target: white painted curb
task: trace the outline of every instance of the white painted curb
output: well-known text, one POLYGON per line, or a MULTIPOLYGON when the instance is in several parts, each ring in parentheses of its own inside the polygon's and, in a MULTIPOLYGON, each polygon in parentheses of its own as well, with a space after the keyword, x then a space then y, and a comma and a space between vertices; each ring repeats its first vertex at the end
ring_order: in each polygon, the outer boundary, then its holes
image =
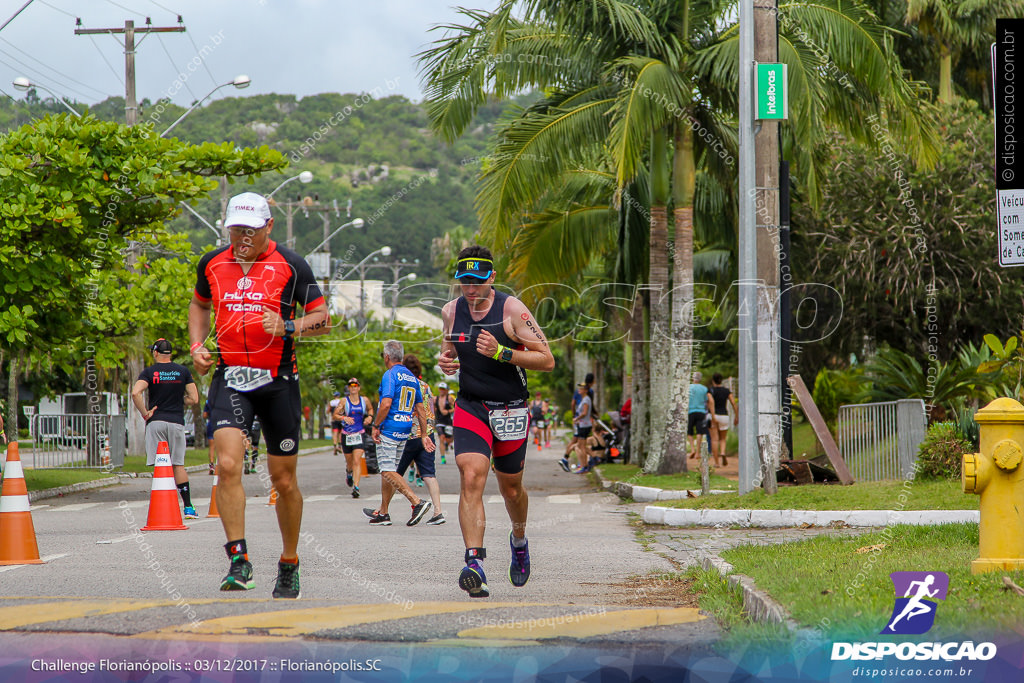
POLYGON ((667 508, 659 506, 645 506, 641 519, 646 523, 672 526, 729 527, 733 526, 763 528, 780 528, 807 525, 824 527, 835 523, 855 527, 883 527, 894 524, 934 525, 952 523, 980 523, 980 512, 976 510, 930 510, 897 512, 888 510, 820 511, 790 510, 720 510, 667 508))

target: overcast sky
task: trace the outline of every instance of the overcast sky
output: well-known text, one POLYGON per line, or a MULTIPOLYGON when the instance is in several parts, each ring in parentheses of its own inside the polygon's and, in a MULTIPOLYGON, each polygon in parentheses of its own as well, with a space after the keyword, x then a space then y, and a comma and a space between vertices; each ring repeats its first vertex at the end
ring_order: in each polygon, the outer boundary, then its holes
MULTIPOLYGON (((80 16, 83 28, 124 27, 125 19, 133 19, 138 28, 151 16, 153 26, 177 26, 177 14, 182 15, 187 32, 138 35, 136 62, 138 99, 168 97, 185 106, 242 73, 253 79, 250 87, 241 93, 230 87, 217 91, 214 99, 240 94, 287 93, 303 96, 326 92, 355 93, 380 89, 422 100, 415 55, 442 34, 428 31, 433 25, 460 21, 452 5, 493 8, 498 1, 494 0, 35 0, 0 33, 0 90, 20 99, 25 95, 11 86, 13 79, 23 75, 68 98, 92 104, 112 95, 124 95, 124 35, 75 36, 75 18, 80 16), (174 84, 181 72, 187 76, 183 85, 174 84), (207 58, 199 60, 196 55, 206 47, 207 58)), ((0 25, 23 5, 25 0, 0 0, 0 25)))

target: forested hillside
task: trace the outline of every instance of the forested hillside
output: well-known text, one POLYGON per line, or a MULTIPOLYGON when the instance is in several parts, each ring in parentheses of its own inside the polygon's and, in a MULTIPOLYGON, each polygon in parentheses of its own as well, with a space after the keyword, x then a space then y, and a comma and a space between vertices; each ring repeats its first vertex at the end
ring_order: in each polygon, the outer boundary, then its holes
MULTIPOLYGON (((268 193, 289 177, 307 169, 315 175, 310 184, 293 181, 273 196, 280 203, 306 200, 312 210, 296 209, 294 216, 295 249, 304 255, 324 238, 324 223, 316 208, 329 207, 328 226, 331 231, 350 220, 346 210, 351 199, 351 218, 362 217, 368 224, 362 229, 347 228, 331 240, 332 257, 357 260, 382 245, 393 247, 393 258, 422 261, 417 273, 426 278, 438 274, 430 262, 430 241, 460 226, 468 233, 476 231, 477 221, 473 206, 473 183, 494 126, 506 104, 493 104, 482 111, 471 133, 450 146, 429 132, 426 114, 420 105, 380 88, 374 92, 355 94, 326 93, 300 99, 292 95, 264 95, 224 98, 197 109, 174 128, 172 135, 194 143, 231 141, 240 146, 267 145, 282 152, 292 162, 286 173, 263 176, 251 187, 230 185, 228 195, 248 189, 268 193)), ((0 131, 17 127, 43 115, 66 111, 52 99, 40 100, 32 91, 24 100, 0 102, 0 131)), ((170 126, 185 109, 169 103, 161 107, 143 99, 139 121, 152 122, 157 135, 170 126)), ((175 229, 188 233, 196 251, 215 241, 214 233, 186 211, 172 224, 175 229)), ((109 120, 124 120, 124 98, 111 98, 92 106, 74 102, 75 109, 109 120)), ((193 207, 213 225, 220 215, 221 196, 218 191, 193 207)), ((275 238, 285 241, 285 214, 275 209, 275 238)))

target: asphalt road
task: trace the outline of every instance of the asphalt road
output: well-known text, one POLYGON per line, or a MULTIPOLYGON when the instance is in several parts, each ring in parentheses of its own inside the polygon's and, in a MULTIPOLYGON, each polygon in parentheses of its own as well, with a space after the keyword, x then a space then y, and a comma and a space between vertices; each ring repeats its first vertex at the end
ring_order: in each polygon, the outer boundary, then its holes
MULTIPOLYGON (((243 477, 247 493, 247 539, 257 586, 252 592, 223 593, 217 589, 227 567, 221 521, 207 517, 212 476, 191 474, 193 500, 201 516, 184 531, 138 532, 146 521, 152 479, 141 478, 122 485, 41 501, 33 506, 33 519, 43 565, 0 567, 0 650, 34 653, 51 645, 57 632, 64 647, 97 654, 91 643, 98 638, 118 657, 178 658, 183 642, 191 653, 250 655, 297 653, 333 660, 372 651, 388 659, 392 673, 402 669, 395 658, 409 658, 409 642, 430 647, 432 664, 406 670, 422 680, 478 680, 465 667, 448 679, 444 671, 452 662, 477 661, 480 677, 497 665, 497 659, 462 654, 495 647, 513 660, 497 667, 498 679, 528 659, 540 668, 582 655, 583 668, 597 665, 593 653, 628 652, 635 663, 639 652, 663 667, 668 653, 707 658, 720 633, 715 622, 692 606, 637 601, 636 577, 673 569, 669 561, 637 544, 626 507, 610 494, 596 492, 584 477, 565 473, 557 466, 558 450, 530 448, 525 479, 530 501, 531 579, 525 588, 515 588, 507 581, 509 520, 492 477, 486 491, 489 599, 471 600, 455 583, 464 558, 457 517, 458 471, 453 462, 437 467, 447 525, 405 527, 407 503, 397 496, 392 505, 393 527, 370 527, 361 509, 379 502, 380 476, 363 479, 361 499, 352 499, 344 480, 344 459, 323 451, 302 456, 297 470, 305 504, 300 546, 302 598, 294 602, 270 599, 281 544, 274 509, 266 505, 270 480, 257 474, 243 477)), ((286 673, 290 664, 264 665, 263 671, 286 673)))

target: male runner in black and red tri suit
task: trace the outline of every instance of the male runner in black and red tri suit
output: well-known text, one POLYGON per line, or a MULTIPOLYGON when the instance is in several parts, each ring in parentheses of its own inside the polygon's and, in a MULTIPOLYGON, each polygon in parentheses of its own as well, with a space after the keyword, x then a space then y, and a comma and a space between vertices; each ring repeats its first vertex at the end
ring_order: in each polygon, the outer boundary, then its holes
POLYGON ((511 521, 510 543, 512 557, 507 577, 515 588, 525 585, 530 575, 530 561, 526 533, 528 497, 522 483, 529 430, 528 390, 525 370, 552 371, 555 362, 541 328, 523 302, 494 289, 494 260, 488 249, 475 245, 463 249, 458 256, 455 278, 459 280, 462 296, 443 307, 444 338, 439 366, 448 376, 460 370, 460 387, 454 414, 454 450, 461 480, 459 519, 466 549, 464 566, 459 577, 459 586, 473 597, 488 597, 489 591, 481 562, 487 556, 484 547, 485 513, 483 495, 492 455, 498 485, 511 521))
POLYGON ((224 223, 230 232, 231 244, 203 255, 199 263, 195 291, 189 310, 189 332, 193 362, 199 375, 208 372, 215 360, 204 344, 209 334, 211 308, 216 316, 217 365, 208 394, 219 459, 219 478, 216 500, 228 542, 225 547, 231 562, 229 573, 221 582, 221 590, 246 590, 254 587, 245 538, 245 494, 241 481, 247 428, 258 415, 265 435, 271 480, 279 496, 276 509, 283 545, 273 598, 298 598, 300 589, 297 550, 303 503, 296 477, 301 408, 294 338, 326 334, 331 326, 325 300, 308 264, 299 255, 269 239, 274 222, 263 196, 247 192, 230 199, 224 223), (303 316, 296 318, 296 304, 303 307, 303 316))

